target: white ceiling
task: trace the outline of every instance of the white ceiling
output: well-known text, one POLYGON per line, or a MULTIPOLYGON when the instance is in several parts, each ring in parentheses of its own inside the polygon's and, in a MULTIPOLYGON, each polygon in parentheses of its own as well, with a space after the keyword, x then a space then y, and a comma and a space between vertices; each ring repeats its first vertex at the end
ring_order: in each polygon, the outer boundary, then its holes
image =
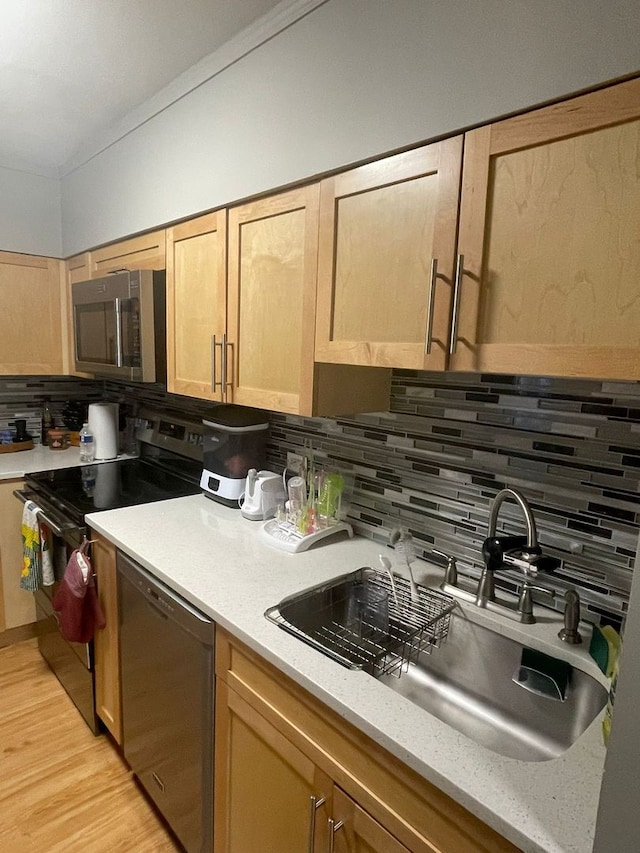
POLYGON ((205 57, 213 53, 277 7, 289 5, 279 0, 3 0, 0 10, 0 167, 54 176, 88 143, 94 143, 105 132, 205 57))

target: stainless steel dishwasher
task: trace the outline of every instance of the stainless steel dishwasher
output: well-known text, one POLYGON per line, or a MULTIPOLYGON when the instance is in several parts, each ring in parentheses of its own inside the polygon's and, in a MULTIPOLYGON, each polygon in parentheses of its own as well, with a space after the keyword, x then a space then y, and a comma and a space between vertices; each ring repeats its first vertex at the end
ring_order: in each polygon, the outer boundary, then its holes
POLYGON ((134 773, 188 853, 211 853, 213 833, 213 781, 214 623, 125 555, 118 552, 117 561, 120 626, 120 645, 124 755, 134 773))

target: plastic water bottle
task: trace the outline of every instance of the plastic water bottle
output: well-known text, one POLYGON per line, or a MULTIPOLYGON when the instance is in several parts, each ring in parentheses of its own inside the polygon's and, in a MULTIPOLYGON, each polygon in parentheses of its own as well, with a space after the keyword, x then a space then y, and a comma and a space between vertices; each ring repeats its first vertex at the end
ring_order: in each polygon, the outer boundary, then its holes
POLYGON ((87 422, 85 422, 79 434, 80 444, 80 461, 84 463, 89 463, 94 461, 95 457, 95 445, 93 433, 90 430, 87 422))

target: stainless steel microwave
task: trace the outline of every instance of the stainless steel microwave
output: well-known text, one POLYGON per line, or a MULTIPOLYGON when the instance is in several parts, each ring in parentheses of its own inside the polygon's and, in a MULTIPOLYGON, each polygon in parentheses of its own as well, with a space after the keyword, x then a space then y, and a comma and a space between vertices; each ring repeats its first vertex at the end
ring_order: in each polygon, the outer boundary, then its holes
POLYGON ((138 270, 117 272, 106 277, 72 284, 75 366, 76 370, 102 376, 141 382, 166 382, 166 366, 165 271, 138 270))

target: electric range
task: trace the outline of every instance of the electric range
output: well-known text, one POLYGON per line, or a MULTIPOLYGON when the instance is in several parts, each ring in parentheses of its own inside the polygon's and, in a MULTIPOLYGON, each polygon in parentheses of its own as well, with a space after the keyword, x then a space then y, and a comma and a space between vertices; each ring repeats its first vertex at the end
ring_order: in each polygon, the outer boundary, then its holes
POLYGON ((93 643, 70 643, 62 637, 52 603, 72 550, 79 547, 88 533, 85 517, 89 513, 199 494, 202 470, 203 430, 202 422, 145 411, 140 414, 135 434, 139 453, 136 457, 26 474, 24 488, 14 493, 22 502, 33 501, 39 507, 38 518, 50 531, 55 583, 34 591, 38 623, 38 640, 40 651, 94 733, 101 731, 95 709, 93 643))

